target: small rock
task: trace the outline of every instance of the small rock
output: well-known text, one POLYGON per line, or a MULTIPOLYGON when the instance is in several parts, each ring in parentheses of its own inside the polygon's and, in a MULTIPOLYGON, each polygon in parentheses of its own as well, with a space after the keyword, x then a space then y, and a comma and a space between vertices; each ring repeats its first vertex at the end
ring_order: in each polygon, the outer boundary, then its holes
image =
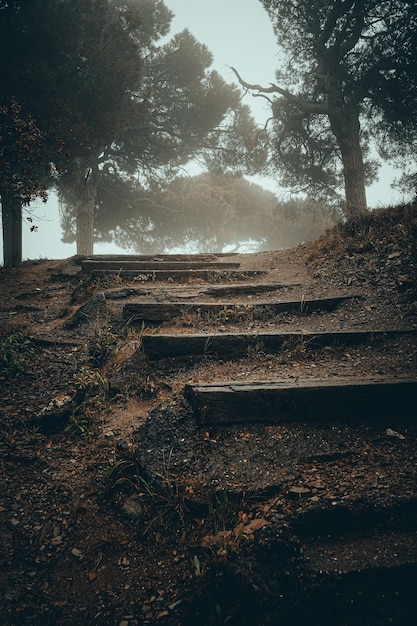
POLYGON ((405 440, 405 437, 401 434, 396 431, 392 430, 391 428, 387 428, 386 431, 386 435, 389 436, 398 438, 402 440, 405 440))
POLYGON ((62 536, 59 535, 55 537, 51 540, 51 544, 55 546, 55 545, 59 545, 61 544, 63 540, 62 536))
POLYGON ((71 553, 72 555, 77 557, 78 558, 82 558, 83 555, 81 550, 80 550, 76 548, 72 548, 71 551, 71 553))
POLYGON ((140 498, 134 495, 129 498, 124 504, 122 508, 125 513, 132 519, 139 519, 143 516, 144 510, 142 503, 140 498))
POLYGON ((38 425, 47 430, 56 428, 62 426, 69 418, 71 414, 73 406, 74 396, 63 394, 52 399, 47 406, 42 409, 39 415, 38 425))

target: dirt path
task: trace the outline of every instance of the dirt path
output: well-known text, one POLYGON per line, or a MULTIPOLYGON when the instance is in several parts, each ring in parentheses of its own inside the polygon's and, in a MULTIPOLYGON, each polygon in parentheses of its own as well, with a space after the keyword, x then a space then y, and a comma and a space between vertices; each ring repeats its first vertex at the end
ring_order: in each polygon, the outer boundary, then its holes
POLYGON ((274 349, 252 339, 255 334, 417 330, 416 266, 406 239, 401 235, 408 223, 401 212, 333 238, 292 250, 215 259, 221 263, 239 263, 232 276, 216 268, 206 277, 157 280, 154 269, 124 278, 120 272, 92 277, 77 259, 24 264, 19 270, 1 273, 0 313, 2 322, 3 349, 1 442, 2 606, 0 616, 4 625, 169 624, 356 624, 409 623, 414 600, 410 582, 416 574, 416 497, 417 415, 406 406, 370 420, 334 416, 325 420, 270 419, 218 425, 204 423, 183 396, 186 385, 227 382, 362 379, 369 377, 417 380, 415 332, 371 336, 354 344, 322 345, 291 336, 274 349), (142 349, 152 337, 202 335, 206 351, 176 358, 149 359, 142 349), (151 301, 162 306, 176 302, 191 305, 163 322, 132 320, 124 307, 151 301), (349 297, 331 309, 276 311, 251 305, 334 297, 349 297), (240 356, 209 350, 205 337, 244 334, 253 337, 240 356), (205 313, 191 304, 204 302, 225 304, 213 313, 205 313))

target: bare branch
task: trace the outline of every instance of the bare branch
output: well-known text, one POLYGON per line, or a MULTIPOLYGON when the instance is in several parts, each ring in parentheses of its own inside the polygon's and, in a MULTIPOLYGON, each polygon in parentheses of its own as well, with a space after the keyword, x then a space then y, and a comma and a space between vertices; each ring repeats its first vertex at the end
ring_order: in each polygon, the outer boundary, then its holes
POLYGON ((261 85, 248 83, 242 79, 239 73, 234 67, 230 66, 230 68, 235 74, 241 86, 247 91, 258 91, 258 95, 270 93, 280 94, 284 99, 290 102, 300 110, 306 113, 325 114, 327 113, 327 106, 323 103, 318 103, 313 101, 309 101, 299 96, 293 94, 287 90, 278 86, 278 85, 271 83, 269 87, 262 87, 261 85))
POLYGON ((273 104, 273 100, 264 94, 263 93, 259 93, 257 94, 253 94, 251 95, 255 98, 258 97, 263 98, 268 101, 271 105, 273 104))

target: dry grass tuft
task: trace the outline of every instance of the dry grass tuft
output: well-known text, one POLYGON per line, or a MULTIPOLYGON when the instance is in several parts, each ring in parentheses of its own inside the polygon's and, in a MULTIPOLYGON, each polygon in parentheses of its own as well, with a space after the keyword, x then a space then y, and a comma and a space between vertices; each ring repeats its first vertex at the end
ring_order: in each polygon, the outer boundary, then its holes
POLYGON ((393 248, 406 253, 412 261, 417 259, 417 202, 409 204, 373 210, 358 219, 339 224, 328 230, 311 245, 307 258, 308 262, 313 262, 323 256, 331 253, 337 256, 343 256, 358 253, 368 253, 373 252, 382 253, 393 248))

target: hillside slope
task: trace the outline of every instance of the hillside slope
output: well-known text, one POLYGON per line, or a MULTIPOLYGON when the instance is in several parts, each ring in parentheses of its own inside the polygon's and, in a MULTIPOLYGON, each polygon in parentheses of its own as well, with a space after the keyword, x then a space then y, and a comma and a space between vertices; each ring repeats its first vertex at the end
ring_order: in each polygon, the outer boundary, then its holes
POLYGON ((200 255, 189 257, 117 258, 27 262, 15 270, 0 272, 1 489, 0 498, 2 599, 0 617, 4 625, 251 624, 409 624, 415 609, 411 582, 417 571, 417 411, 414 400, 417 381, 417 208, 410 206, 375 212, 359 223, 340 226, 316 241, 288 250, 247 255, 200 255), (204 384, 214 389, 211 414, 196 394, 204 384), (252 404, 239 394, 247 385, 257 390, 252 404), (284 403, 280 389, 296 386, 296 392, 284 403), (324 387, 324 394, 303 396, 311 385, 324 387), (265 384, 279 387, 278 394, 267 400, 265 384), (373 383, 358 399, 358 384, 373 383))

